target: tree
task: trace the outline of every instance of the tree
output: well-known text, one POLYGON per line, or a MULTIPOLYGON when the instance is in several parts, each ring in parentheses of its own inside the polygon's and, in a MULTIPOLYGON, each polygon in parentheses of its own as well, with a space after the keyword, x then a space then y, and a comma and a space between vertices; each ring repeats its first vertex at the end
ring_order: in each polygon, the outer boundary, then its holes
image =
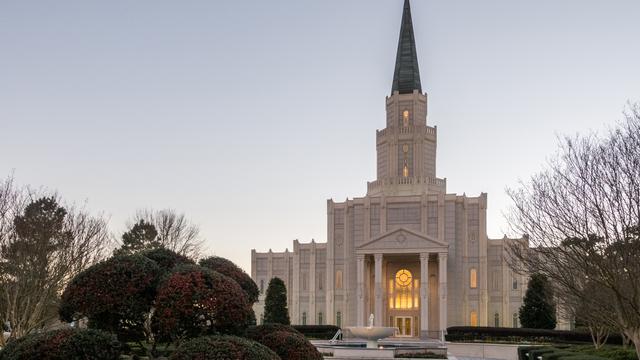
POLYGON ((545 329, 554 329, 556 326, 556 310, 553 301, 553 291, 549 283, 544 275, 537 274, 533 274, 530 279, 523 303, 519 311, 519 317, 521 325, 526 328, 545 329))
POLYGON ((273 323, 289 325, 290 321, 287 306, 287 294, 285 284, 280 278, 275 277, 270 280, 267 290, 265 300, 265 304, 264 323, 273 323))
POLYGON ((198 263, 202 266, 230 277, 236 281, 242 288, 245 292, 250 303, 253 304, 258 300, 259 294, 259 290, 257 286, 250 276, 230 260, 221 257, 214 256, 203 259, 198 263))
POLYGON ((160 247, 165 248, 179 254, 196 260, 202 252, 203 242, 200 236, 200 231, 198 226, 187 219, 185 214, 179 213, 172 209, 153 210, 148 209, 138 211, 133 218, 134 223, 144 222, 153 225, 158 234, 155 240, 159 243, 160 247))
POLYGON ((121 255, 132 254, 141 251, 161 248, 162 244, 157 238, 158 233, 154 225, 143 220, 140 220, 132 226, 129 230, 122 235, 122 246, 113 253, 116 255, 121 255))
MULTIPOLYGON (((25 187, 19 188, 14 185, 12 177, 0 183, 0 321, 10 323, 11 338, 18 338, 35 331, 41 330, 56 320, 59 295, 67 282, 83 269, 102 258, 110 240, 106 220, 100 216, 95 217, 88 214, 84 209, 71 206, 61 206, 58 198, 54 196, 39 196, 25 187)), ((0 343, 4 342, 4 338, 0 336, 0 343)))
POLYGON ((141 255, 115 256, 90 267, 76 276, 65 289, 63 294, 59 313, 61 320, 68 322, 81 319, 88 318, 90 327, 109 331, 117 334, 122 341, 139 341, 151 338, 147 323, 155 297, 161 269, 155 262, 141 255))
POLYGON ((640 106, 632 105, 619 125, 605 134, 562 139, 559 152, 547 165, 545 169, 517 188, 508 190, 514 204, 509 219, 515 231, 528 234, 531 247, 511 246, 509 250, 513 267, 520 271, 543 274, 553 283, 559 299, 572 306, 578 304, 592 286, 605 295, 589 297, 589 311, 599 324, 608 324, 607 316, 614 322, 615 327, 633 341, 640 357, 640 259, 640 106))
POLYGON ((222 334, 237 335, 243 334, 248 325, 251 307, 242 288, 232 279, 217 272, 195 265, 182 265, 175 268, 161 283, 158 290, 152 322, 155 333, 164 340, 175 341, 206 335, 222 334))

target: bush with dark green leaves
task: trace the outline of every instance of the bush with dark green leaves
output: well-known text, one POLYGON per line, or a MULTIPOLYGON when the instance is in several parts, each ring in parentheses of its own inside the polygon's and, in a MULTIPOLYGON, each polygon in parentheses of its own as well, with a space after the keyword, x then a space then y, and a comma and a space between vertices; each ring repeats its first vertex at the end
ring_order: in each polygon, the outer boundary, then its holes
POLYGON ((222 334, 241 335, 247 328, 252 309, 242 288, 231 278, 206 268, 194 265, 184 265, 177 267, 163 279, 158 289, 152 323, 154 331, 160 338, 168 340, 176 340, 201 336, 222 334))
POLYGON ((191 259, 168 249, 162 248, 154 248, 156 249, 147 250, 140 252, 140 254, 156 262, 164 274, 169 272, 175 267, 181 265, 195 265, 195 262, 191 259))
POLYGON ((87 317, 90 327, 109 331, 117 334, 122 341, 140 340, 145 338, 144 323, 150 310, 156 295, 156 289, 161 271, 157 263, 141 255, 126 255, 113 257, 92 266, 77 275, 66 288, 62 295, 59 313, 61 320, 69 322, 87 317))
POLYGON ((270 280, 266 294, 264 312, 264 323, 275 323, 289 325, 290 323, 287 306, 287 293, 285 283, 279 278, 275 277, 270 280))
POLYGON ((257 342, 243 338, 232 336, 211 336, 209 337, 200 337, 185 342, 179 346, 169 358, 171 360, 220 360, 224 359, 233 360, 280 360, 281 358, 271 350, 257 342))
POLYGON ((519 311, 519 317, 521 325, 525 328, 546 329, 554 329, 556 326, 556 310, 553 298, 553 291, 552 286, 544 275, 538 274, 533 274, 529 281, 527 290, 523 299, 523 303, 519 311))
POLYGON ((257 341, 271 349, 283 359, 296 360, 319 360, 323 359, 322 355, 318 351, 315 346, 310 343, 301 333, 289 326, 280 324, 267 324, 253 327, 247 329, 247 337, 253 340, 257 341))
POLYGON ((28 335, 9 343, 0 353, 0 360, 116 360, 120 358, 121 351, 120 344, 114 335, 93 329, 63 329, 42 333, 28 335))
POLYGON ((252 304, 258 300, 259 290, 255 283, 248 274, 231 261, 220 257, 214 256, 199 260, 199 265, 218 272, 231 278, 237 282, 246 293, 248 301, 252 304))

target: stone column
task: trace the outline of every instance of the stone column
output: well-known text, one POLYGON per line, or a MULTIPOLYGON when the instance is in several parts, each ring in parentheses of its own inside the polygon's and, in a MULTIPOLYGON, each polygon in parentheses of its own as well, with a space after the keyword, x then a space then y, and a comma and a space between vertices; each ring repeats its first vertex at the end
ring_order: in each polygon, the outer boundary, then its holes
POLYGON ((364 276, 365 268, 364 270, 365 259, 365 255, 360 255, 360 254, 356 256, 357 262, 357 300, 357 326, 365 326, 364 319, 364 276))
POLYGON ((444 331, 447 327, 447 266, 447 253, 438 253, 439 265, 439 292, 440 296, 439 303, 439 308, 440 316, 439 318, 440 330, 444 331))
POLYGON ((425 340, 428 336, 429 314, 428 288, 429 284, 429 274, 428 270, 429 262, 429 253, 421 253, 420 256, 421 276, 420 285, 420 337, 425 340))
POLYGON ((383 326, 383 299, 382 268, 383 254, 374 254, 375 280, 375 301, 374 326, 383 326))

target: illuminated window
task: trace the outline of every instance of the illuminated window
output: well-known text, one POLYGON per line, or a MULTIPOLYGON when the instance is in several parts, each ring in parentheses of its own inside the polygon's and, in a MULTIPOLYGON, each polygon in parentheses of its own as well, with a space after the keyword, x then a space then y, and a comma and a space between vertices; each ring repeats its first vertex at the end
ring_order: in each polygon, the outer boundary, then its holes
POLYGON ((342 319, 342 314, 341 312, 337 312, 336 315, 336 326, 341 327, 342 319))
POLYGON ((343 274, 341 270, 337 270, 336 273, 335 285, 336 289, 342 289, 343 287, 343 274))
POLYGON ((500 327, 500 317, 498 313, 495 313, 494 316, 494 326, 496 327, 500 327))
POLYGON ((477 312, 475 311, 471 311, 470 316, 470 325, 473 326, 478 326, 478 321, 477 312))
POLYGON ((404 110, 403 113, 403 127, 407 128, 409 125, 409 112, 408 110, 404 110))
POLYGON ((406 144, 405 143, 402 147, 403 153, 403 169, 402 173, 403 177, 409 177, 408 157, 409 146, 406 144))
POLYGON ((318 319, 317 324, 319 325, 323 325, 323 314, 324 313, 320 312, 318 314, 318 319))
POLYGON ((515 328, 519 327, 518 324, 519 318, 518 313, 514 313, 512 316, 513 327, 515 328))
POLYGON ((475 268, 471 268, 473 269, 470 269, 470 287, 475 289, 476 287, 477 289, 477 271, 475 268))
POLYGON ((418 301, 420 288, 418 279, 414 279, 410 271, 406 269, 401 269, 396 273, 394 278, 389 280, 389 309, 417 309, 419 305, 418 301))
POLYGON ((305 312, 303 312, 302 317, 302 325, 306 325, 307 323, 307 313, 305 312))

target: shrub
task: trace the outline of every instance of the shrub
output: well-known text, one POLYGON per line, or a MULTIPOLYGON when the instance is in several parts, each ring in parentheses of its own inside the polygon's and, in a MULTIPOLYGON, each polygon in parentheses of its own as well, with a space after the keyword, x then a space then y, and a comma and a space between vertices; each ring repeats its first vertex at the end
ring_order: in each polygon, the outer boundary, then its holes
POLYGON ((252 304, 258 300, 259 290, 257 286, 250 276, 244 272, 244 271, 231 261, 221 257, 215 256, 200 260, 199 265, 218 272, 231 278, 239 284, 246 294, 248 301, 252 304))
POLYGON ((190 360, 194 359, 201 360, 217 360, 221 359, 246 360, 280 360, 280 357, 271 350, 257 342, 246 339, 233 336, 213 336, 209 337, 199 337, 186 342, 179 346, 169 358, 171 360, 190 360))
POLYGON ((322 356, 314 346, 299 332, 289 326, 278 324, 267 324, 250 328, 247 332, 247 337, 259 342, 271 349, 283 359, 296 360, 321 360, 322 356))
POLYGON ((324 340, 328 340, 332 339, 340 328, 338 326, 330 325, 294 325, 293 328, 303 334, 307 339, 324 340))
POLYGON ((88 329, 64 329, 54 331, 29 335, 15 341, 9 343, 0 353, 0 360, 30 360, 34 359, 45 360, 82 360, 86 359, 97 360, 117 360, 120 356, 120 345, 115 336, 98 330, 88 329))
POLYGON ((229 277, 202 267, 193 265, 184 265, 176 268, 164 278, 158 289, 153 320, 154 331, 163 339, 169 339, 192 338, 204 335, 225 334, 241 335, 247 327, 247 322, 250 317, 251 308, 241 287, 229 277))
POLYGON ((289 325, 290 323, 287 306, 287 291, 284 282, 279 278, 275 277, 270 280, 266 294, 264 312, 264 323, 276 323, 289 325))
POLYGON ((523 303, 519 311, 519 318, 522 326, 526 328, 547 329, 554 329, 556 326, 556 309, 553 300, 553 290, 550 283, 544 275, 538 274, 533 274, 529 281, 527 290, 523 299, 523 303))
POLYGON ((144 323, 155 296, 160 270, 156 263, 141 255, 114 256, 113 257, 94 265, 77 275, 66 288, 62 296, 59 314, 61 319, 68 322, 86 317, 90 320, 88 326, 117 333, 121 340, 144 339, 144 323))
POLYGON ((194 261, 187 257, 176 253, 170 250, 163 248, 157 248, 155 249, 147 250, 140 253, 142 255, 157 263, 163 273, 167 273, 171 271, 175 266, 182 265, 195 265, 194 261))
MULTIPOLYGON (((475 327, 457 326, 448 328, 446 338, 447 341, 508 341, 513 342, 560 343, 592 343, 592 339, 590 333, 586 332, 539 329, 515 328, 475 327)), ((610 344, 622 344, 622 340, 619 334, 611 334, 607 342, 610 344)))

